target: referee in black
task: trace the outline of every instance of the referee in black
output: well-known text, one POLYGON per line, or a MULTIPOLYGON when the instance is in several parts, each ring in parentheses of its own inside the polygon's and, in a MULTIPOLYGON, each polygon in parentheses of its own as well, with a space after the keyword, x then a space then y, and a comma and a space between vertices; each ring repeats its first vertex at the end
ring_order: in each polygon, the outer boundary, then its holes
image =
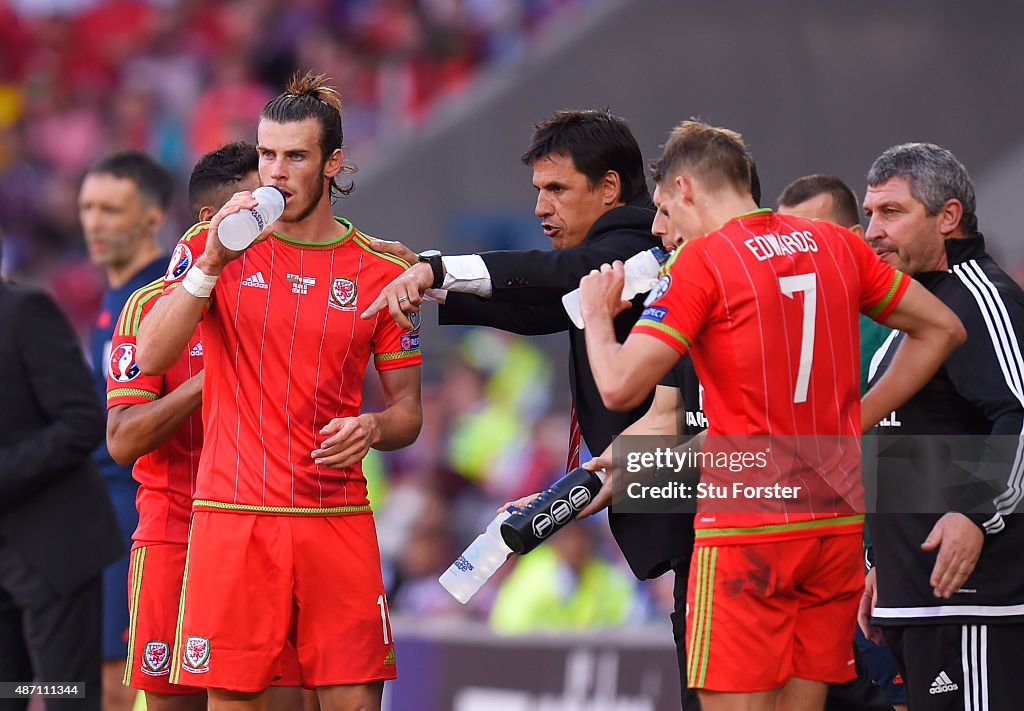
MULTIPOLYGON (((911 710, 997 711, 1022 708, 1018 663, 1024 632, 1024 521, 1014 513, 1024 492, 1024 357, 1024 293, 987 253, 976 223, 974 188, 966 170, 950 151, 932 144, 914 143, 890 147, 871 165, 864 205, 869 221, 865 238, 884 261, 913 276, 959 315, 969 336, 921 391, 877 426, 879 513, 868 518, 876 565, 869 575, 859 621, 866 635, 885 638, 900 665, 911 710)), ((871 384, 883 377, 903 336, 894 331, 872 361, 871 384)))

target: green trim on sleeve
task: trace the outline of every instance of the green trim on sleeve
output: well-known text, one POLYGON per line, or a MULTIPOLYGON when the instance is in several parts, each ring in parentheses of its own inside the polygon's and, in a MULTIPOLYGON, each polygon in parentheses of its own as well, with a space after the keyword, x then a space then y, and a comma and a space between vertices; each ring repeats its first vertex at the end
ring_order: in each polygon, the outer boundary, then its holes
POLYGON ((895 296, 905 276, 902 272, 897 271, 891 284, 886 294, 880 302, 866 314, 872 319, 882 312, 888 307, 895 296))
POLYGON ((421 356, 421 350, 417 348, 413 350, 394 352, 378 353, 374 354, 374 361, 379 362, 396 361, 408 357, 421 356))
POLYGON ((649 319, 641 318, 636 322, 636 326, 641 326, 655 329, 668 335, 684 344, 688 349, 692 347, 692 342, 680 332, 673 328, 663 323, 649 319))
POLYGON ((159 395, 150 391, 136 388, 118 388, 107 391, 107 401, 121 397, 129 397, 149 399, 154 401, 158 399, 159 395))

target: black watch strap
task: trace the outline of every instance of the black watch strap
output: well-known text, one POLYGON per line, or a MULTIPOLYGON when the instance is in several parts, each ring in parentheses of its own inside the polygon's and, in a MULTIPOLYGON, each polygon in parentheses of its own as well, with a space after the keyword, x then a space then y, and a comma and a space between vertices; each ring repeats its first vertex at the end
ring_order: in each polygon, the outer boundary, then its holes
POLYGON ((437 289, 442 288, 444 280, 444 271, 441 252, 438 250, 426 250, 418 255, 419 262, 424 262, 429 264, 432 270, 433 276, 433 280, 430 288, 437 289))

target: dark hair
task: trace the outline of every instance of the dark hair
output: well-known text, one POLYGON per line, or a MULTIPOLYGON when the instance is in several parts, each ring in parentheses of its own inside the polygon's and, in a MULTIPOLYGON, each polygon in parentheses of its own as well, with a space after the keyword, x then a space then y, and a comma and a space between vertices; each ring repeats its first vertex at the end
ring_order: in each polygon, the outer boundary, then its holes
POLYGON ((173 192, 173 178, 167 170, 155 160, 146 154, 135 150, 124 150, 107 155, 100 159, 87 171, 87 175, 108 174, 120 179, 130 179, 135 183, 143 199, 156 204, 165 211, 169 208, 173 192))
POLYGON ((951 151, 935 144, 925 143, 908 143, 891 147, 875 160, 867 175, 867 186, 874 187, 895 177, 908 177, 911 195, 924 206, 926 213, 931 216, 937 215, 949 199, 958 199, 963 209, 960 226, 963 231, 969 234, 977 233, 978 227, 974 187, 967 170, 951 151))
POLYGON ((760 207, 762 195, 762 190, 755 160, 751 159, 749 167, 750 169, 750 189, 751 195, 755 203, 760 207))
MULTIPOLYGON (((321 129, 320 145, 322 152, 322 165, 333 152, 342 148, 344 137, 341 117, 342 103, 339 93, 327 83, 328 77, 309 71, 304 74, 296 72, 289 81, 284 93, 268 102, 262 111, 260 117, 278 123, 297 122, 312 118, 319 122, 321 129)), ((344 186, 338 183, 336 175, 331 181, 329 188, 332 199, 337 194, 348 197, 355 188, 351 180, 344 186)), ((356 168, 350 164, 344 164, 338 175, 356 173, 356 168)))
POLYGON ((208 153, 201 157, 192 170, 188 186, 189 207, 194 217, 198 216, 199 210, 205 205, 217 202, 216 193, 241 181, 246 175, 258 171, 259 157, 255 146, 246 142, 233 142, 208 153))
POLYGON ((777 207, 798 205, 819 195, 827 193, 832 197, 834 217, 840 226, 849 228, 859 224, 860 210, 856 194, 850 186, 837 176, 824 174, 816 174, 798 178, 787 185, 776 201, 777 207))
POLYGON ((639 146, 626 121, 604 109, 586 110, 560 110, 533 125, 529 146, 521 158, 523 164, 529 166, 550 155, 565 155, 571 158, 575 169, 587 177, 591 189, 609 170, 619 174, 621 189, 620 199, 625 203, 648 194, 642 155, 639 146))
POLYGON ((759 180, 754 184, 751 175, 753 160, 740 134, 729 129, 714 127, 694 118, 682 122, 671 131, 663 149, 662 156, 651 165, 652 180, 658 184, 685 169, 692 171, 712 189, 727 185, 744 193, 751 193, 755 187, 760 190, 759 180))

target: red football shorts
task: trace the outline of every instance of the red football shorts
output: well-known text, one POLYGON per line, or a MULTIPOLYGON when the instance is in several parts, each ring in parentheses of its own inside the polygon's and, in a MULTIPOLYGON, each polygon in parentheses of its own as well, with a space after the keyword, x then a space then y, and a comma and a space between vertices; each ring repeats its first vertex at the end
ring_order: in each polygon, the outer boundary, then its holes
POLYGON ((687 681, 690 688, 727 692, 753 692, 778 689, 792 677, 838 684, 854 679, 853 641, 857 610, 864 584, 861 534, 839 535, 757 544, 698 547, 691 562, 687 607, 687 681))
MULTIPOLYGON (((173 543, 160 543, 145 545, 136 544, 132 549, 128 585, 128 596, 130 620, 128 654, 123 684, 132 688, 156 693, 184 695, 204 692, 204 688, 170 683, 171 660, 180 606, 182 582, 185 569, 187 545, 173 543)), ((280 676, 273 684, 279 686, 300 686, 300 677, 296 649, 290 642, 282 653, 280 663, 280 676)))
POLYGON ((187 545, 164 543, 151 545, 135 545, 131 552, 128 586, 129 624, 128 653, 123 684, 135 689, 164 694, 193 694, 205 691, 199 687, 181 686, 170 683, 171 658, 177 621, 187 545))
POLYGON ((175 683, 248 692, 265 689, 282 673, 281 653, 290 638, 295 642, 302 685, 308 688, 347 684, 360 684, 396 677, 395 657, 380 566, 380 558, 372 512, 333 516, 266 515, 242 512, 197 510, 193 516, 181 609, 170 678, 175 683))

